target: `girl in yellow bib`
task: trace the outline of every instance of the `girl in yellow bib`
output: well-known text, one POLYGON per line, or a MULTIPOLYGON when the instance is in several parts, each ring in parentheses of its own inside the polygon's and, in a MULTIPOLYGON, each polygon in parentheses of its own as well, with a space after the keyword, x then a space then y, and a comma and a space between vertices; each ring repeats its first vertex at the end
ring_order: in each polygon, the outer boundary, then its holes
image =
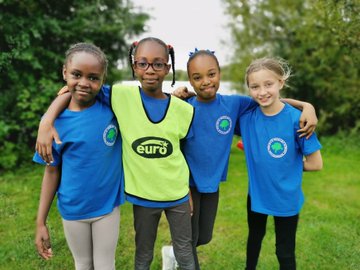
MULTIPOLYGON (((135 270, 150 270, 159 221, 162 213, 165 212, 169 225, 175 257, 180 269, 193 270, 195 266, 192 245, 191 222, 191 213, 189 201, 189 170, 184 156, 180 150, 180 142, 193 136, 191 129, 194 111, 191 105, 175 97, 164 93, 162 87, 163 81, 172 66, 174 84, 175 73, 173 48, 157 38, 150 37, 132 44, 129 53, 129 59, 133 74, 141 82, 141 87, 124 86, 124 85, 103 86, 98 96, 101 101, 110 103, 119 124, 120 132, 122 137, 125 190, 127 199, 133 206, 136 250, 135 259, 135 270), (170 55, 172 65, 168 64, 170 55)), ((48 137, 46 130, 53 130, 47 123, 51 123, 51 116, 62 106, 54 101, 41 123, 38 137, 48 137)), ((38 151, 41 156, 43 152, 45 159, 51 160, 51 153, 44 144, 39 143, 38 151)), ((59 140, 55 134, 54 139, 59 140)))
MULTIPOLYGON (((162 89, 162 83, 171 66, 168 62, 170 54, 174 71, 174 49, 158 39, 154 38, 146 38, 137 43, 133 43, 128 56, 134 73, 141 84, 140 88, 128 87, 120 85, 113 85, 110 92, 112 108, 118 120, 123 141, 123 158, 125 181, 125 191, 127 195, 127 200, 133 204, 134 224, 136 235, 135 269, 149 269, 153 256, 153 251, 158 225, 163 210, 168 220, 176 259, 181 269, 195 269, 191 240, 191 218, 189 200, 189 169, 180 148, 180 141, 193 136, 190 128, 193 117, 193 107, 177 98, 164 93, 162 89)), ((103 92, 106 95, 106 87, 103 92)))

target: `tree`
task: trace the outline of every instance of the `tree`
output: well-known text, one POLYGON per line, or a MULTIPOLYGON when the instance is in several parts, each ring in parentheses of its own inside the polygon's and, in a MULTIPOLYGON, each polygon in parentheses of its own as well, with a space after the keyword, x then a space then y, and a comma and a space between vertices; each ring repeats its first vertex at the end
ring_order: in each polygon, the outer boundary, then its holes
MULTIPOLYGON (((321 0, 317 1, 303 0, 259 0, 245 1, 225 0, 227 13, 231 16, 230 27, 236 48, 234 59, 238 60, 232 64, 232 79, 239 81, 239 73, 242 79, 246 66, 255 58, 265 56, 275 56, 285 58, 293 68, 293 76, 290 81, 291 87, 285 91, 285 95, 308 101, 315 105, 320 117, 319 131, 324 134, 333 134, 341 130, 352 130, 359 133, 360 127, 360 93, 359 89, 360 43, 359 31, 360 27, 360 2, 351 0, 321 0)), ((238 87, 242 89, 243 85, 239 83, 238 87)))
POLYGON ((103 49, 109 60, 108 82, 120 79, 115 77, 119 72, 115 70, 118 60, 127 57, 129 39, 143 32, 145 22, 149 18, 147 14, 135 10, 130 1, 114 0, 89 0, 65 1, 43 0, 38 1, 30 0, 1 0, 0 5, 0 70, 1 74, 0 87, 1 92, 0 105, 0 168, 9 168, 15 165, 24 157, 29 158, 29 146, 32 151, 39 120, 49 103, 54 97, 61 84, 61 70, 65 51, 72 44, 79 42, 92 42, 103 49))

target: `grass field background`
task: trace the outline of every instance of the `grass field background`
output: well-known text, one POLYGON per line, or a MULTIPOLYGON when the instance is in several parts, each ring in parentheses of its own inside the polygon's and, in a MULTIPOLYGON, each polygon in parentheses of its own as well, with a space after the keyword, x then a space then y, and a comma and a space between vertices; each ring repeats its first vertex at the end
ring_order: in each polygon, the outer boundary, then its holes
MULTIPOLYGON (((303 185, 306 201, 300 215, 297 237, 297 261, 298 269, 336 269, 360 269, 360 144, 355 137, 338 136, 329 138, 320 138, 323 145, 324 170, 317 172, 304 173, 303 185)), ((43 169, 40 165, 29 163, 29 165, 16 171, 3 173, 0 177, 0 269, 57 269, 74 269, 72 259, 63 234, 61 220, 54 203, 48 221, 50 230, 54 256, 49 262, 39 258, 34 247, 34 232, 36 215, 43 169)), ((203 270, 230 270, 245 269, 245 254, 247 231, 246 214, 247 177, 244 153, 235 147, 235 138, 230 159, 228 181, 221 185, 219 208, 212 243, 199 248, 199 256, 203 270)), ((132 207, 127 203, 121 207, 121 227, 116 259, 116 269, 133 270, 134 240, 134 233, 132 225, 132 207)), ((258 270, 278 269, 275 253, 273 219, 269 217, 267 231, 263 244, 258 265, 258 270)), ((160 223, 152 268, 156 270, 161 269, 161 246, 171 243, 166 219, 163 215, 160 223)))

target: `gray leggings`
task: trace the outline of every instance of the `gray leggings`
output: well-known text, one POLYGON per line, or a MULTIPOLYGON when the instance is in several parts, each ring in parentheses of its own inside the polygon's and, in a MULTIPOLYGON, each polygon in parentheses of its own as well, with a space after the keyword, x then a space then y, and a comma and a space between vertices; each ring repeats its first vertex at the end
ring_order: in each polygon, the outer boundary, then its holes
POLYGON ((194 259, 192 250, 191 231, 191 219, 189 202, 187 201, 177 206, 166 208, 152 208, 133 205, 134 222, 134 226, 136 234, 135 239, 136 244, 135 265, 135 270, 149 270, 153 257, 154 246, 157 234, 158 226, 162 212, 165 212, 169 225, 175 256, 181 270, 194 270, 195 268, 194 259))
POLYGON ((63 224, 66 240, 74 258, 76 270, 115 270, 115 254, 119 232, 120 214, 119 207, 115 207, 112 213, 102 216, 94 218, 81 220, 71 221, 63 219, 63 224))

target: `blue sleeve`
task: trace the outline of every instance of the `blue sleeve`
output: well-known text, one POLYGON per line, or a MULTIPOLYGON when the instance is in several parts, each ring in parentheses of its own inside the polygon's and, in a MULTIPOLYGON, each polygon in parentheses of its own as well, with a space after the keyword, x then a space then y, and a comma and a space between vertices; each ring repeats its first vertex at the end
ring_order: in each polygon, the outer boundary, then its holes
POLYGON ((42 159, 38 153, 39 152, 35 152, 34 156, 33 157, 33 162, 34 162, 38 163, 42 165, 46 165, 45 161, 42 159))
POLYGON ((297 141, 299 145, 304 156, 310 155, 311 154, 322 148, 322 146, 318 139, 315 132, 309 137, 309 139, 304 138, 306 137, 299 138, 299 134, 297 134, 297 141))
POLYGON ((104 104, 105 104, 110 107, 110 98, 111 86, 109 85, 107 85, 103 84, 97 96, 97 99, 104 104))
POLYGON ((241 136, 240 126, 240 122, 239 120, 241 116, 257 107, 258 105, 258 103, 257 103, 250 97, 242 95, 236 95, 239 103, 239 109, 237 117, 237 119, 234 130, 234 134, 237 135, 241 136))
POLYGON ((240 95, 239 98, 240 98, 239 101, 240 102, 239 111, 238 117, 240 118, 243 114, 250 111, 259 105, 255 102, 251 97, 245 96, 240 95))
POLYGON ((296 142, 302 153, 305 156, 309 155, 313 153, 322 148, 320 141, 319 141, 315 132, 307 139, 304 137, 299 137, 300 134, 296 132, 300 127, 299 123, 301 112, 300 110, 288 104, 286 105, 294 108, 295 114, 292 114, 295 116, 294 123, 295 121, 294 127, 294 131, 296 138, 296 142))
MULTIPOLYGON (((54 162, 49 165, 52 166, 58 166, 61 162, 61 157, 59 152, 58 151, 58 147, 55 147, 55 149, 53 145, 52 152, 54 160, 54 162)), ((33 162, 38 163, 42 165, 46 165, 46 163, 41 157, 38 153, 39 152, 35 152, 35 153, 33 157, 33 162)), ((55 143, 56 142, 52 143, 55 144, 55 143)))

